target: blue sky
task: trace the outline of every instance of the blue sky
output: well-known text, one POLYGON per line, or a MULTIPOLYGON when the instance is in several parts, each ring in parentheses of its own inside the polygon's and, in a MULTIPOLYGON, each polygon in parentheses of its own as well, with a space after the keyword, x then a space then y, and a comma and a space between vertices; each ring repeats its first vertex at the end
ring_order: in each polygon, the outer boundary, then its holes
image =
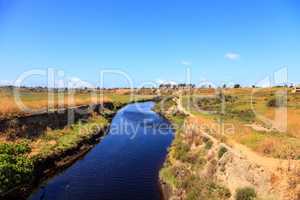
MULTIPOLYGON (((96 83, 100 77, 100 71, 104 69, 117 69, 125 72, 131 77, 136 87, 145 81, 153 81, 170 80, 180 82, 185 80, 185 69, 189 65, 193 84, 206 80, 215 84, 228 83, 240 83, 244 85, 251 85, 284 66, 288 66, 289 82, 300 82, 300 3, 296 0, 228 0, 224 1, 216 0, 201 1, 197 0, 148 0, 88 0, 84 1, 74 0, 0 0, 0 83, 15 81, 23 72, 33 69, 45 69, 49 67, 64 71, 66 76, 96 83)), ((123 78, 107 75, 106 86, 121 86, 126 84, 123 78)), ((31 78, 26 83, 39 85, 45 82, 44 78, 31 78)))

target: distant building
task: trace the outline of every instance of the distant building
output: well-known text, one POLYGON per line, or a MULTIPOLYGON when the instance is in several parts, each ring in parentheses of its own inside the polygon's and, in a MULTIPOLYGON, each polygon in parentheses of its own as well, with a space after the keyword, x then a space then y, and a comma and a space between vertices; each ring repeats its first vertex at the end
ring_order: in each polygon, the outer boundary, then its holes
POLYGON ((300 86, 298 85, 299 86, 295 86, 293 89, 292 93, 299 93, 300 95, 300 86))

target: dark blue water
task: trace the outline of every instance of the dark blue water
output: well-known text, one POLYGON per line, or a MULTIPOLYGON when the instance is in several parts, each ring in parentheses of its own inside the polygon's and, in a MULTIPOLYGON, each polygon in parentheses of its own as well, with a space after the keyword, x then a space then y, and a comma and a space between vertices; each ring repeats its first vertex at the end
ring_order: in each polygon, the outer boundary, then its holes
POLYGON ((160 194, 158 184, 158 173, 167 153, 167 149, 171 142, 173 137, 172 131, 169 127, 169 123, 151 110, 154 105, 151 101, 145 103, 131 104, 120 110, 113 120, 109 134, 86 155, 83 159, 78 161, 65 171, 40 186, 41 187, 28 198, 31 200, 131 200, 156 200, 160 199, 160 194))

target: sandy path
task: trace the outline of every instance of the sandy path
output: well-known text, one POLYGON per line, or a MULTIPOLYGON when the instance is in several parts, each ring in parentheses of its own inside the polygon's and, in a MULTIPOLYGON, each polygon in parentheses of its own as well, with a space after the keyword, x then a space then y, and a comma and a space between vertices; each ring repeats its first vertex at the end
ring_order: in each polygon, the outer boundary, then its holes
MULTIPOLYGON (((244 145, 240 144, 233 140, 229 140, 226 144, 222 144, 228 149, 239 156, 244 157, 251 162, 261 166, 272 171, 275 171, 279 169, 283 170, 287 170, 295 168, 300 166, 300 161, 298 160, 290 160, 280 159, 262 156, 255 152, 250 149, 244 145)), ((180 98, 177 98, 176 101, 177 102, 178 110, 184 113, 190 117, 191 118, 196 118, 198 117, 185 109, 182 105, 180 98)), ((220 143, 220 141, 214 137, 209 134, 205 133, 202 132, 203 135, 210 138, 213 142, 217 142, 220 143)))

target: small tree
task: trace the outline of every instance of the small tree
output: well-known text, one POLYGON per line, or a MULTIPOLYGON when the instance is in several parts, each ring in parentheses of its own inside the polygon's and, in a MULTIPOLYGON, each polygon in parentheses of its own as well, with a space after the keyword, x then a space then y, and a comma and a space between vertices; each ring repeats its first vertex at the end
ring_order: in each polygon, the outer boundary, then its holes
POLYGON ((241 88, 241 85, 240 84, 236 84, 235 83, 234 88, 241 88))
POLYGON ((223 155, 228 151, 227 148, 226 148, 222 146, 219 150, 218 153, 218 157, 219 159, 222 158, 223 155))
POLYGON ((255 190, 253 188, 249 187, 247 187, 243 188, 237 189, 236 194, 236 198, 234 199, 239 200, 254 200, 256 197, 257 196, 255 190))

